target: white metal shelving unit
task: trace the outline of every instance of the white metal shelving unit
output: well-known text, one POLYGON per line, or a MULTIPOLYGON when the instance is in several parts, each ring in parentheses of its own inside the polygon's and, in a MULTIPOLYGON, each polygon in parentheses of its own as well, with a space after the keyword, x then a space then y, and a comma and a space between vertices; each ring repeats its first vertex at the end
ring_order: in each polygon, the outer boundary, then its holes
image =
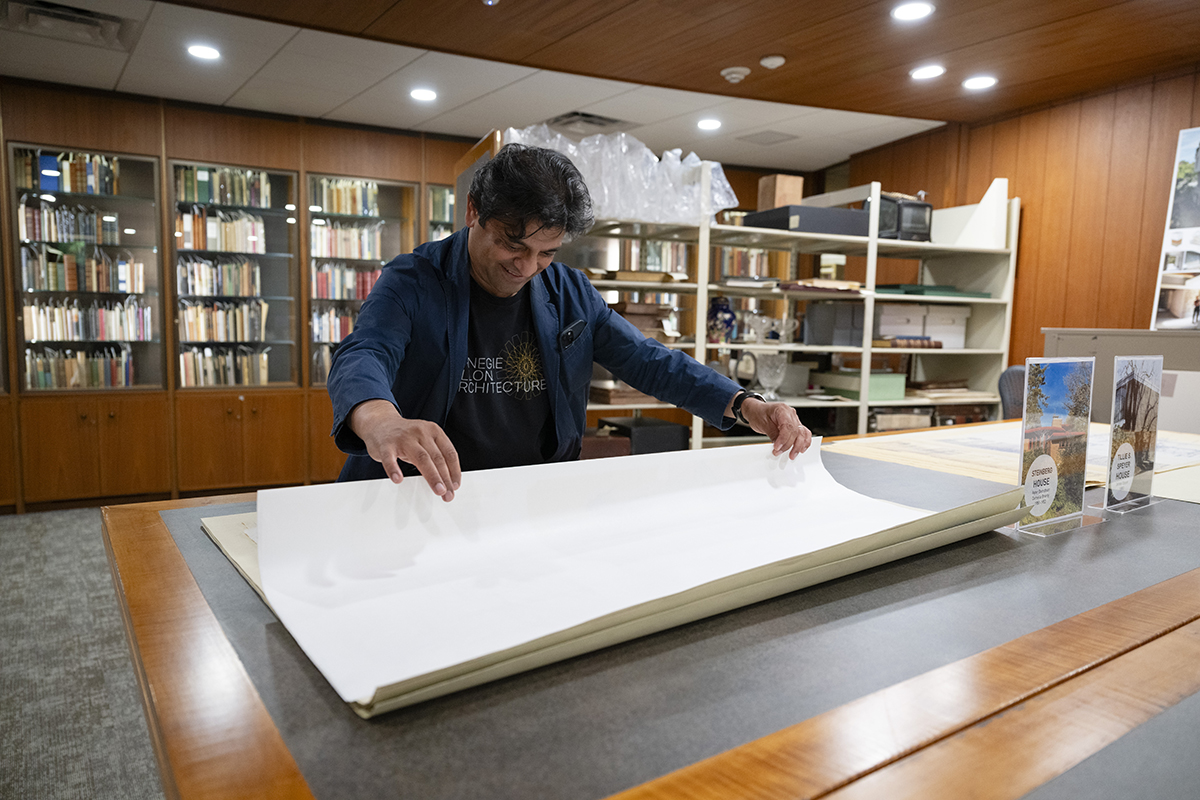
MULTIPOLYGON (((954 404, 952 400, 911 397, 896 401, 869 401, 872 356, 875 352, 912 355, 916 380, 935 380, 968 375, 971 390, 990 393, 986 402, 976 397, 962 402, 1000 406, 996 383, 1008 360, 1020 206, 1019 198, 1008 200, 1004 248, 881 239, 878 235, 881 186, 878 182, 807 198, 802 203, 816 207, 834 207, 869 200, 871 211, 867 236, 830 235, 713 224, 708 202, 712 167, 704 164, 700 192, 703 205, 699 225, 689 226, 616 220, 599 220, 589 236, 595 237, 688 243, 698 246, 696 282, 681 283, 598 280, 593 285, 603 290, 696 294, 695 340, 681 346, 702 362, 708 362, 709 351, 724 347, 747 351, 778 350, 801 353, 841 353, 862 355, 860 399, 831 401, 797 397, 782 398, 794 407, 836 407, 857 409, 857 432, 865 434, 871 407, 914 407, 954 404), (706 344, 706 317, 710 293, 795 302, 826 301, 863 304, 863 329, 860 345, 740 344, 706 344), (727 287, 711 281, 711 247, 758 248, 804 254, 840 254, 866 258, 866 277, 860 294, 727 287), (877 303, 956 304, 971 307, 964 349, 873 348, 875 307, 877 303), (879 259, 918 259, 920 284, 949 284, 965 292, 987 292, 990 297, 884 294, 875 292, 879 259)), ((692 448, 763 440, 748 436, 704 441, 702 419, 693 418, 692 448)), ((661 404, 608 406, 590 403, 589 410, 623 410, 665 407, 661 404)), ((936 231, 939 217, 961 217, 971 206, 933 211, 936 231)))

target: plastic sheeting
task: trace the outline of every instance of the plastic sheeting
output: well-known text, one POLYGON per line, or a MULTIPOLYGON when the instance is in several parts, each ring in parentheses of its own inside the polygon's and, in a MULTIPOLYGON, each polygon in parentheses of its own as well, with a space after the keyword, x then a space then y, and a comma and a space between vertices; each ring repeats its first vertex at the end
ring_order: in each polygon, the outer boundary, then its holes
MULTIPOLYGON (((667 150, 658 158, 639 140, 627 133, 589 136, 577 142, 552 130, 544 123, 520 130, 509 128, 503 134, 504 144, 515 143, 552 149, 568 156, 580 171, 591 194, 596 218, 662 223, 696 225, 701 221, 701 159, 693 152, 684 157, 681 149, 667 150)), ((719 163, 712 162, 711 198, 710 213, 714 220, 717 211, 738 206, 737 198, 719 163)))

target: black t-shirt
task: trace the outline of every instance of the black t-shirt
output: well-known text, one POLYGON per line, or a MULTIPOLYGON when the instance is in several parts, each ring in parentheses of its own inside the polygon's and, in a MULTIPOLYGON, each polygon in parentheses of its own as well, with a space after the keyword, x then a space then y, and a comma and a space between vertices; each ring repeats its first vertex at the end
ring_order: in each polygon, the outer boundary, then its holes
POLYGON ((447 418, 445 430, 458 453, 463 471, 544 463, 551 457, 557 445, 551 415, 542 358, 534 329, 528 284, 513 297, 499 298, 487 293, 472 278, 468 334, 467 363, 447 418))

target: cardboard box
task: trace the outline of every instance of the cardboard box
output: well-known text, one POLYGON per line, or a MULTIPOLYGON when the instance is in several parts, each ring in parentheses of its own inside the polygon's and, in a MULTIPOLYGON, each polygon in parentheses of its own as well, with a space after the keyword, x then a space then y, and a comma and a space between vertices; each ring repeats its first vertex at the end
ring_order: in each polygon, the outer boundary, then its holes
MULTIPOLYGON (((861 373, 856 371, 843 371, 841 372, 820 372, 811 374, 811 380, 813 384, 824 388, 827 393, 839 395, 856 400, 860 399, 861 387, 861 373)), ((872 372, 868 399, 872 402, 904 400, 906 375, 894 373, 872 372)))
POLYGON ((881 303, 875 306, 875 337, 916 336, 928 335, 924 328, 929 306, 912 303, 881 303))
POLYGON ((924 334, 932 339, 942 341, 944 349, 961 349, 965 347, 966 328, 967 320, 971 314, 971 306, 939 305, 929 305, 924 320, 924 334))
POLYGON ((803 176, 775 174, 763 176, 759 179, 756 211, 763 211, 789 205, 799 205, 803 198, 803 176))
POLYGON ((799 232, 840 235, 868 236, 868 212, 860 209, 815 207, 796 205, 788 205, 746 215, 743 221, 743 226, 781 229, 799 232))

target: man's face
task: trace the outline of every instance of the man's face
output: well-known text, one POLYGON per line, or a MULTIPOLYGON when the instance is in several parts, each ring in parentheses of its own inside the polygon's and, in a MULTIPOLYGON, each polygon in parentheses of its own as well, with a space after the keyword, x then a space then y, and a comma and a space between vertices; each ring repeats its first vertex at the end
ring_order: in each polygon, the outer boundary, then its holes
POLYGON ((508 297, 514 295, 524 286, 551 263, 564 238, 564 231, 538 230, 536 225, 530 225, 531 234, 519 240, 510 239, 496 220, 491 220, 485 225, 481 223, 472 199, 467 197, 466 223, 469 230, 468 246, 471 274, 480 286, 495 297, 508 297))

